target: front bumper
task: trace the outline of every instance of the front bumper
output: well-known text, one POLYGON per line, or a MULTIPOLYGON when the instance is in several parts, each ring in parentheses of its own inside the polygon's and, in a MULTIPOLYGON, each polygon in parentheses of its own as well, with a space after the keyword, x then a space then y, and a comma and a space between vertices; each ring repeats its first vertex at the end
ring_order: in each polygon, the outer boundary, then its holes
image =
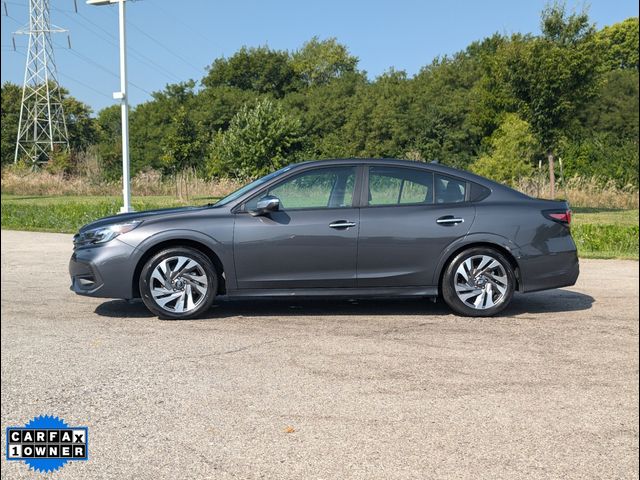
POLYGON ((133 279, 136 263, 132 257, 135 249, 117 239, 115 239, 101 246, 76 249, 73 253, 69 263, 69 271, 71 279, 70 289, 76 293, 82 295, 106 298, 120 298, 129 299, 133 297, 133 279))

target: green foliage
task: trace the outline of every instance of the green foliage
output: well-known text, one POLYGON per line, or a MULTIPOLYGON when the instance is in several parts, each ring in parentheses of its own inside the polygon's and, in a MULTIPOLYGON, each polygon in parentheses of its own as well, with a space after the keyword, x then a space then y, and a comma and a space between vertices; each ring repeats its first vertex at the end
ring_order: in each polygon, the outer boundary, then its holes
MULTIPOLYGON (((541 13, 541 35, 493 35, 475 42, 459 53, 434 60, 414 76, 392 69, 372 81, 358 67, 358 59, 334 38, 322 40, 316 36, 291 53, 265 47, 243 48, 228 58, 215 58, 198 87, 194 80, 169 85, 152 95, 152 99, 131 109, 130 120, 131 173, 151 168, 171 175, 184 168, 195 168, 198 174, 254 176, 292 160, 337 157, 396 157, 438 161, 461 168, 473 168, 505 181, 527 174, 544 151, 563 157, 566 175, 594 175, 618 185, 638 185, 638 17, 596 30, 585 11, 570 11, 564 3, 552 3, 541 13), (514 137, 526 121, 530 128, 520 141, 514 137)), ((120 108, 117 104, 100 111, 93 120, 89 108, 64 93, 71 144, 71 165, 63 170, 75 171, 78 153, 89 148, 98 153, 102 180, 115 180, 121 176, 120 108)), ((2 165, 12 163, 21 91, 15 84, 2 85, 2 165)))
MULTIPOLYGON (((194 80, 177 84, 167 85, 163 91, 155 93, 153 101, 147 102, 138 106, 130 115, 130 147, 131 169, 134 174, 146 168, 163 169, 167 166, 163 163, 164 149, 164 139, 170 134, 174 124, 174 116, 181 107, 190 112, 196 103, 195 84, 194 80)), ((207 140, 203 139, 203 143, 207 140)))
POLYGON ((242 107, 232 120, 228 129, 224 132, 219 132, 215 137, 210 148, 209 170, 211 174, 241 178, 249 178, 263 175, 279 168, 292 161, 301 146, 301 124, 299 120, 286 113, 280 104, 265 98, 253 105, 248 104, 242 107))
POLYGON ((471 165, 471 170, 476 173, 501 182, 512 183, 518 178, 531 176, 534 170, 532 162, 536 151, 537 143, 531 131, 530 125, 515 114, 507 114, 499 128, 494 132, 489 141, 491 152, 481 157, 471 165))
MULTIPOLYGON (((2 195, 1 228, 21 230, 47 231, 65 233, 74 233, 83 225, 100 218, 118 213, 122 205, 122 199, 118 197, 73 197, 69 196, 51 197, 16 197, 2 195)), ((132 203, 135 210, 140 211, 182 205, 174 199, 166 197, 153 197, 149 198, 134 198, 132 203)))
POLYGON ((92 110, 89 106, 68 95, 66 90, 62 89, 63 97, 63 108, 66 120, 70 148, 72 152, 76 152, 84 150, 95 143, 98 137, 94 120, 91 116, 92 110))
POLYGON ((267 47, 248 48, 244 46, 230 58, 217 58, 209 68, 207 75, 203 78, 202 83, 205 87, 211 88, 221 86, 234 87, 244 90, 250 90, 260 93, 270 93, 280 98, 286 93, 296 88, 298 81, 298 77, 291 64, 289 54, 284 51, 273 50, 267 47))
POLYGON ((65 149, 56 149, 51 155, 49 160, 45 166, 46 170, 54 174, 66 174, 71 172, 72 166, 72 156, 70 152, 65 149))
POLYGON ((582 139, 564 142, 561 146, 560 155, 564 164, 564 173, 566 177, 578 176, 593 177, 598 177, 603 184, 612 181, 620 188, 631 185, 638 186, 638 180, 639 158, 637 141, 619 138, 609 134, 595 133, 582 139))
POLYGON ((575 241, 580 256, 603 258, 629 258, 638 259, 639 253, 639 229, 638 225, 625 226, 621 225, 585 224, 572 226, 572 235, 575 241))
POLYGON ((581 113, 580 117, 589 134, 596 132, 610 134, 620 138, 637 141, 639 134, 639 75, 637 70, 614 70, 604 74, 597 95, 581 113))
POLYGON ((502 77, 517 102, 518 110, 531 125, 538 136, 544 149, 554 150, 559 140, 569 127, 577 112, 593 98, 597 90, 598 63, 593 35, 594 28, 588 23, 588 16, 584 13, 567 15, 563 4, 553 4, 543 12, 542 24, 543 36, 534 38, 515 36, 499 50, 498 55, 504 66, 502 77))
POLYGON ((472 118, 471 114, 475 100, 473 88, 477 81, 480 73, 479 62, 471 56, 461 52, 452 58, 437 59, 430 65, 424 68, 412 81, 410 87, 412 97, 411 106, 408 116, 410 123, 410 134, 406 144, 419 151, 422 157, 428 160, 438 160, 444 164, 464 168, 469 165, 477 153, 481 140, 478 129, 471 123, 472 118))
POLYGON ((97 154, 100 160, 100 165, 106 179, 113 180, 121 177, 122 169, 121 115, 121 113, 119 105, 113 105, 100 111, 96 119, 96 127, 98 138, 97 154))
POLYGON ((2 166, 10 164, 14 161, 15 148, 17 135, 20 110, 20 103, 22 93, 20 87, 9 82, 5 82, 1 88, 1 162, 2 166))
POLYGON ((353 156, 362 157, 385 157, 402 156, 409 145, 408 131, 410 98, 406 73, 392 70, 378 78, 374 85, 361 87, 357 90, 350 109, 349 116, 343 127, 344 133, 342 142, 353 156))
POLYGON ((330 38, 321 42, 317 37, 313 37, 310 41, 306 42, 301 49, 297 51, 293 54, 291 64, 293 69, 306 85, 324 85, 328 83, 332 80, 340 77, 347 73, 355 73, 358 61, 357 57, 350 56, 347 47, 338 43, 335 38, 330 38))
MULTIPOLYGON (((87 105, 68 95, 67 89, 60 88, 71 150, 75 152, 83 150, 89 146, 95 144, 98 139, 98 134, 96 130, 95 121, 91 116, 92 110, 87 105)), ((2 155, 2 166, 13 162, 18 129, 22 91, 20 87, 6 81, 2 86, 2 120, 2 155)))
POLYGON ((638 72, 639 64, 639 22, 638 17, 633 17, 610 26, 606 26, 596 34, 595 40, 599 47, 599 53, 603 66, 605 70, 626 69, 634 69, 638 72))
POLYGON ((162 141, 162 147, 163 153, 162 160, 164 168, 166 172, 175 174, 189 168, 195 168, 203 165, 200 165, 203 159, 203 146, 195 124, 189 117, 185 107, 181 105, 175 113, 172 119, 172 123, 162 141))

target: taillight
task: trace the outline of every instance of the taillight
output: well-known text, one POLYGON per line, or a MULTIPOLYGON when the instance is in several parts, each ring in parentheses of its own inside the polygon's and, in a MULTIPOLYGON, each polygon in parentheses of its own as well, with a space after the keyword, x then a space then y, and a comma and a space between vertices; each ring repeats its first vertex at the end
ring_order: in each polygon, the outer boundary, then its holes
POLYGON ((571 210, 568 209, 564 211, 556 210, 549 210, 543 212, 544 216, 552 220, 566 225, 570 225, 572 213, 571 210))

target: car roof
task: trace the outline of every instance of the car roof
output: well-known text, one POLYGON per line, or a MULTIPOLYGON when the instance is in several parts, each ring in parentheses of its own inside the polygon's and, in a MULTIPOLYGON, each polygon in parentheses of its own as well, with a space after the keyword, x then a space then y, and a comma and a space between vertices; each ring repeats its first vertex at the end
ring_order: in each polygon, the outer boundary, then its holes
POLYGON ((295 169, 316 166, 338 165, 342 164, 357 165, 363 164, 372 165, 407 167, 427 169, 431 171, 464 179, 465 180, 477 183, 490 189, 497 200, 496 195, 508 197, 529 198, 528 196, 509 187, 468 171, 447 166, 434 162, 430 162, 407 160, 392 158, 337 158, 333 159, 329 159, 305 161, 289 165, 295 169))

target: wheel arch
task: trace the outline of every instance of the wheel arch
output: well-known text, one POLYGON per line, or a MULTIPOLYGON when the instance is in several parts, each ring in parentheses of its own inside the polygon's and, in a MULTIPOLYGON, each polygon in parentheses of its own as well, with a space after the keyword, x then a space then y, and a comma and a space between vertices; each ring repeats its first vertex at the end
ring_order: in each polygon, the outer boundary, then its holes
POLYGON ((218 290, 216 294, 226 294, 226 283, 224 266, 220 258, 215 251, 205 244, 197 240, 182 238, 172 238, 154 244, 147 248, 137 262, 132 279, 132 290, 133 298, 140 298, 139 281, 142 270, 146 262, 154 255, 162 250, 172 247, 189 247, 197 250, 208 257, 212 262, 216 270, 218 285, 218 290))
POLYGON ((522 291, 523 283, 521 276, 521 270, 516 256, 511 249, 500 243, 488 240, 478 240, 456 246, 446 253, 440 263, 440 267, 438 273, 438 290, 441 295, 442 291, 442 281, 445 273, 449 265, 458 254, 464 251, 472 248, 481 247, 490 248, 497 251, 505 257, 509 262, 514 272, 516 280, 516 286, 515 290, 522 291))

